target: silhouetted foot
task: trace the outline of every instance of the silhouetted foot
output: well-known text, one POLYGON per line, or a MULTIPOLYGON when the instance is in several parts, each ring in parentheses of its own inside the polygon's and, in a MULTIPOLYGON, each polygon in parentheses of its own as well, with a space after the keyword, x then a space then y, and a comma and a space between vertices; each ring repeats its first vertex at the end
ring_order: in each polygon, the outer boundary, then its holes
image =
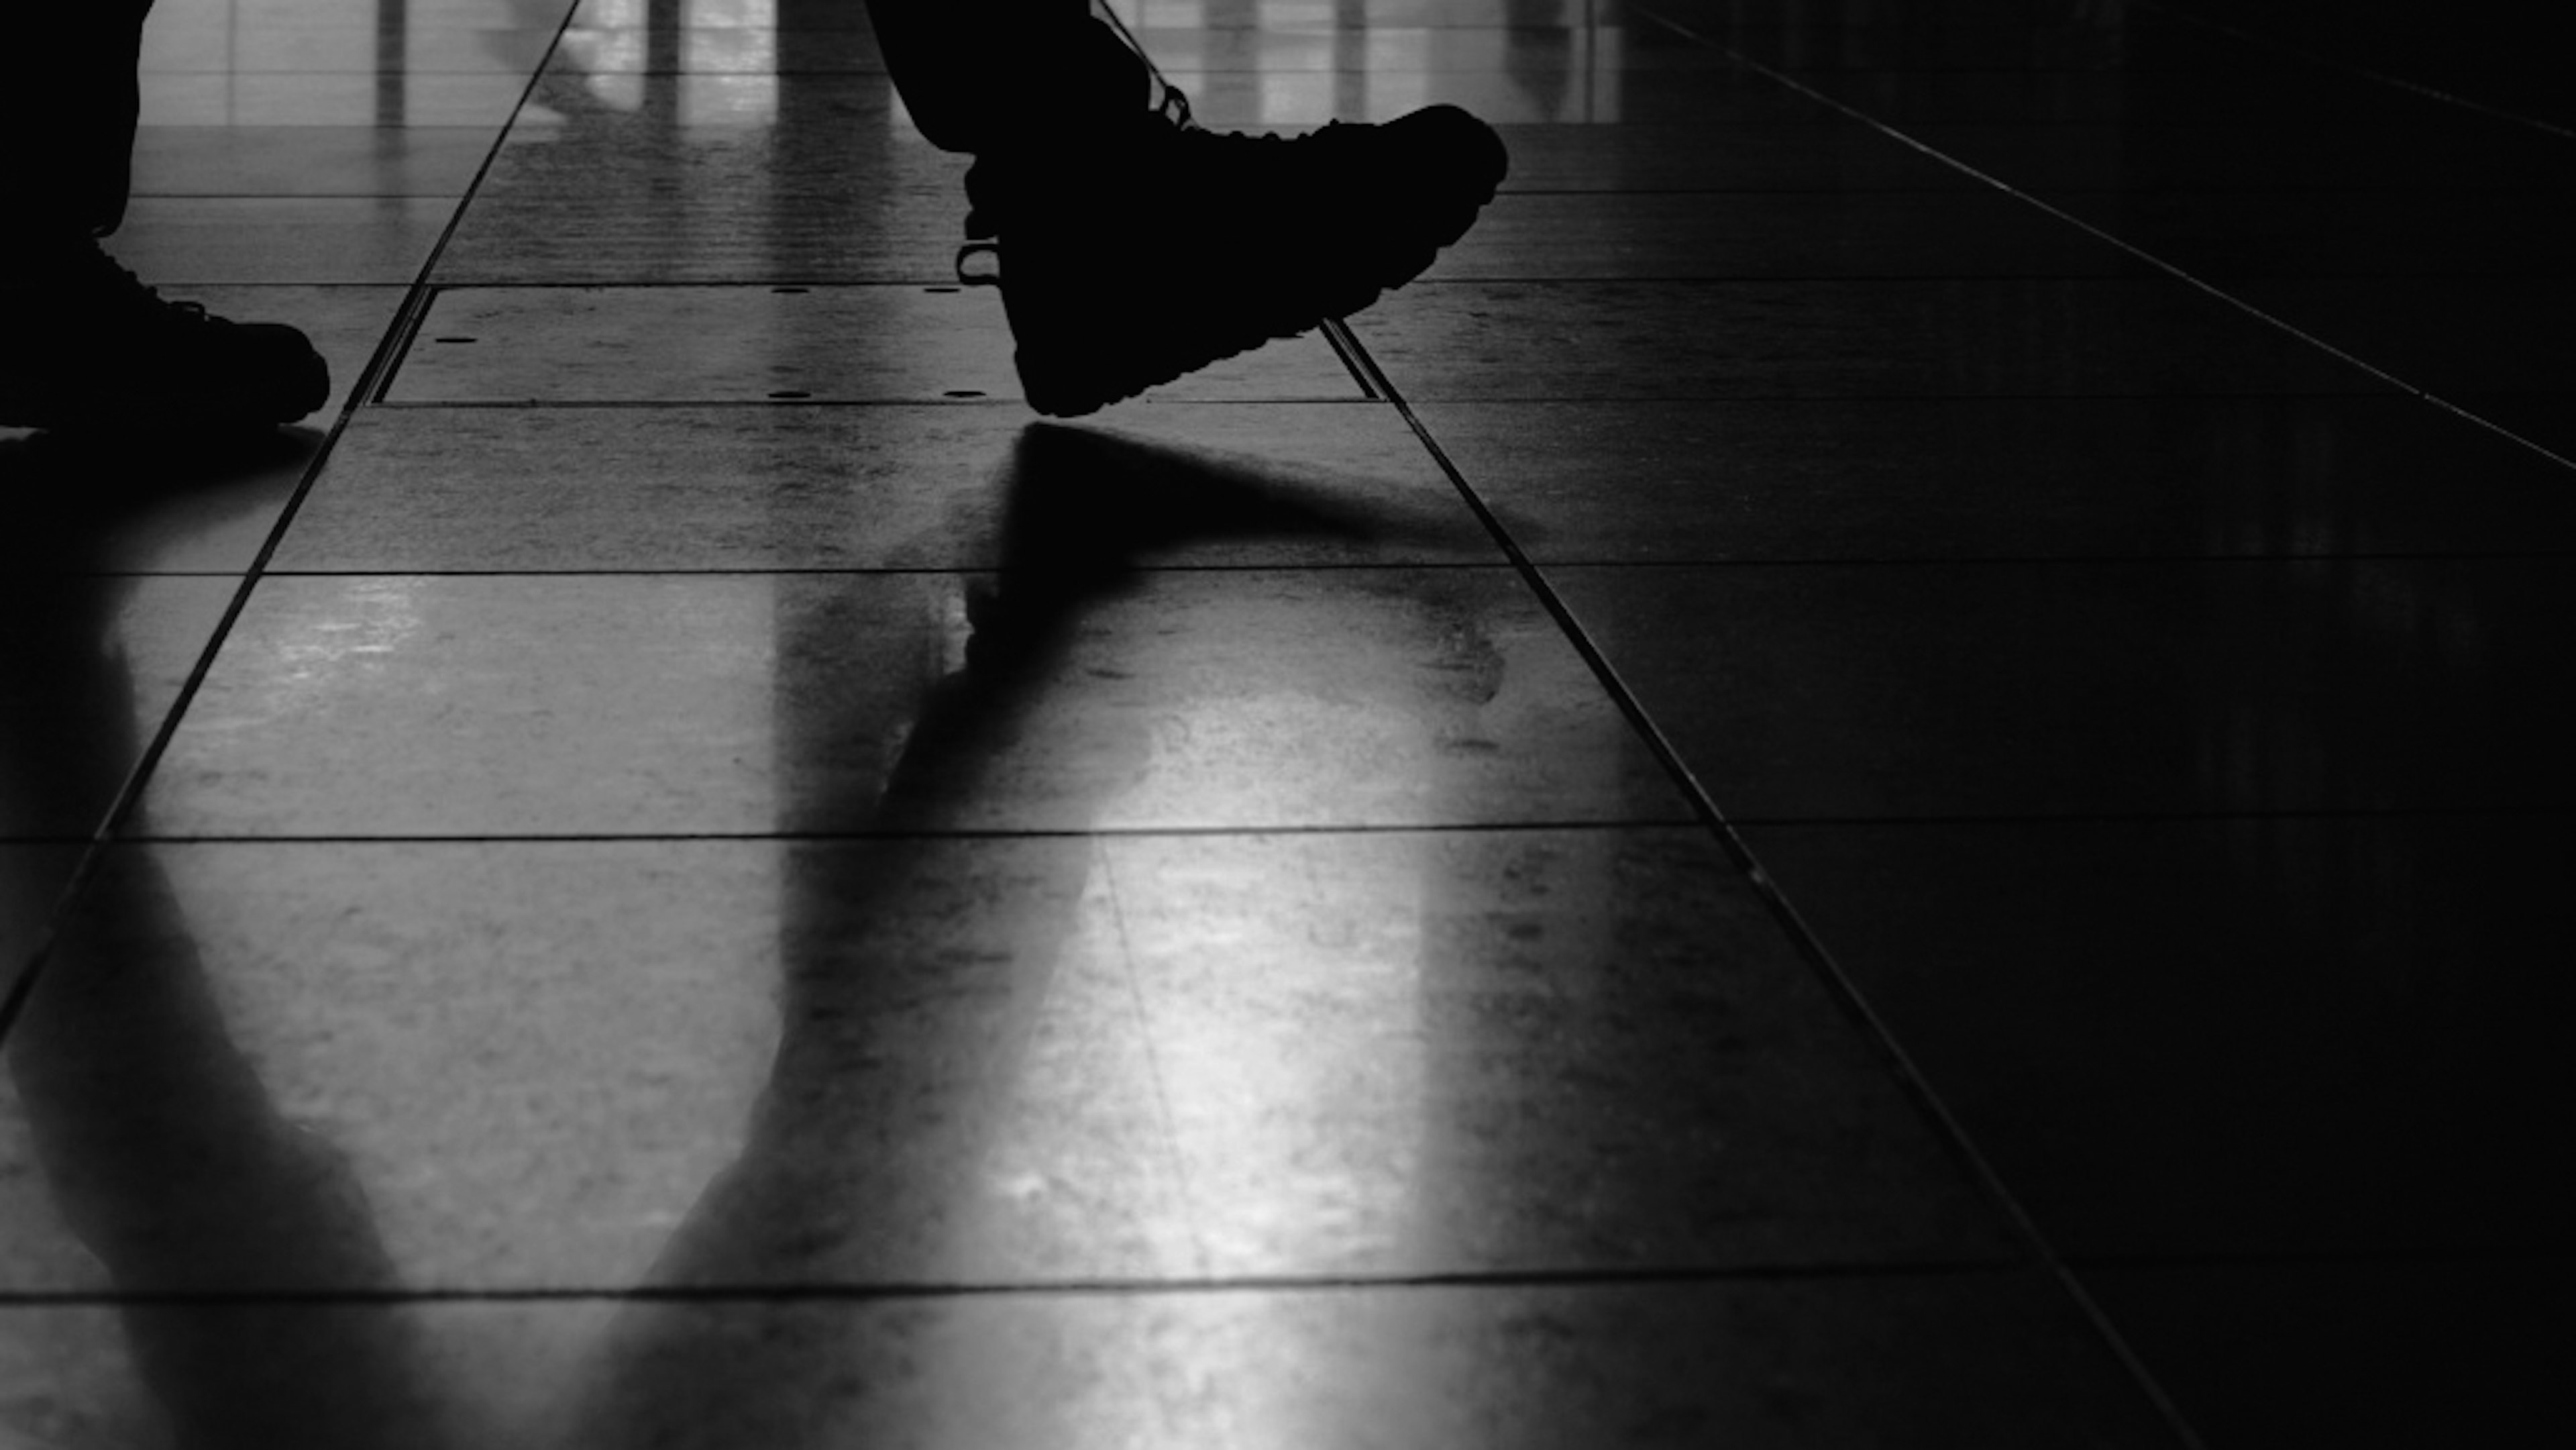
POLYGON ((1026 152, 981 156, 969 178, 969 236, 994 240, 966 248, 959 261, 988 247, 1000 256, 1000 280, 1026 399, 1041 414, 1081 415, 1234 354, 1357 311, 1426 270, 1440 248, 1461 238, 1507 172, 1506 149, 1490 127, 1454 106, 1433 106, 1379 126, 1335 124, 1296 139, 1211 133, 1191 126, 1183 103, 1176 117, 1148 110, 1108 133, 1026 152))
POLYGON ((21 266, 0 277, 0 425, 66 430, 264 427, 293 422, 324 406, 331 393, 328 367, 302 332, 278 323, 238 323, 211 315, 198 304, 165 300, 93 245, 83 244, 38 267, 21 266))

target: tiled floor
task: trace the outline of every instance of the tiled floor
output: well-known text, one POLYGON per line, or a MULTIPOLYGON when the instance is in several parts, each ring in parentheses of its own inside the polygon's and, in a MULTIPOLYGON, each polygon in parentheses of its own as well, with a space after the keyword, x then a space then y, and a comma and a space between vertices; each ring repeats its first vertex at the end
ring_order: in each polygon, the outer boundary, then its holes
MULTIPOLYGON (((997 303, 949 277, 963 167, 911 131, 856 4, 832 0, 166 0, 151 29, 128 263, 173 290, 314 333, 345 406, 218 458, 0 435, 0 1447, 950 1447, 2341 1446, 2551 1443, 2564 1434, 2576 1125, 2566 830, 2576 799, 2576 487, 2564 97, 2507 57, 2412 89, 2348 45, 2275 44, 2158 4, 1124 0, 1117 8, 1212 123, 1261 130, 1459 100, 1504 124, 1516 172, 1475 235, 1339 336, 1277 345, 1068 427, 1019 404, 997 303)), ((1139 246, 1204 246, 1179 198, 1139 246)))

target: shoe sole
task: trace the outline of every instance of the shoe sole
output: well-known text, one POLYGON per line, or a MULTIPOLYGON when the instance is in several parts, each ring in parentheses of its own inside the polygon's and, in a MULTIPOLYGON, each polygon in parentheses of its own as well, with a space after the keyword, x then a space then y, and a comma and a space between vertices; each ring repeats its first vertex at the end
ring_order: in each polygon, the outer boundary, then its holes
POLYGON ((301 375, 293 380, 291 392, 280 387, 264 398, 210 398, 201 394, 155 398, 146 388, 71 401, 0 395, 0 426, 69 433, 221 431, 280 427, 300 421, 325 407, 332 397, 328 366, 319 355, 309 353, 297 362, 301 375))

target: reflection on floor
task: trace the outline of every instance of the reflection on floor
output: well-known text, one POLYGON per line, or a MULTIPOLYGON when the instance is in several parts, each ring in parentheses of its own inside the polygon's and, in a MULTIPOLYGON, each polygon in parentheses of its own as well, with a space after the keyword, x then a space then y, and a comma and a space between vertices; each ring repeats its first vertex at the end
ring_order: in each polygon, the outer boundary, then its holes
MULTIPOLYGON (((0 984, 0 1445, 1230 1447, 2477 1445, 2557 1417, 2576 1133, 2561 887, 2576 620, 2576 415, 2564 348, 2576 149, 2538 56, 2424 75, 2288 5, 1507 0, 1127 0, 1114 8, 1210 123, 1279 130, 1457 100, 1504 125, 1516 170, 1476 234, 1342 334, 1276 345, 1071 426, 1020 405, 998 305, 950 276, 963 165, 914 133, 855 4, 773 0, 168 0, 152 23, 128 263, 173 292, 307 327, 332 359, 346 407, 219 455, 0 436, 0 984)), ((1176 211, 1128 225, 1142 247, 1223 247, 1176 211)))

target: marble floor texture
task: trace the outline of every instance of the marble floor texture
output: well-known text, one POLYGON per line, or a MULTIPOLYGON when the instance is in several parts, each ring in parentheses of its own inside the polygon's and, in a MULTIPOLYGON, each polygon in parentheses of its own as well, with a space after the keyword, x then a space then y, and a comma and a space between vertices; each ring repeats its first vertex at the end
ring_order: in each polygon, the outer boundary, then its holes
MULTIPOLYGON (((1455 101, 1503 131, 1514 170, 1475 232, 1375 308, 1064 424, 1023 405, 998 294, 957 283, 964 165, 913 130, 857 0, 162 0, 147 33, 133 213, 111 250, 168 294, 306 328, 335 369, 329 410, 256 441, 0 439, 0 1450, 1202 1450, 2501 1445, 2571 1433, 2576 972, 2567 905, 2576 647, 2575 119, 2549 55, 2449 45, 2438 75, 2298 29, 2332 7, 2102 0, 1119 0, 1109 7, 1211 127, 1289 133, 1455 101)), ((1160 214, 1102 217, 1144 249, 1225 249, 1179 196, 1160 214)))

